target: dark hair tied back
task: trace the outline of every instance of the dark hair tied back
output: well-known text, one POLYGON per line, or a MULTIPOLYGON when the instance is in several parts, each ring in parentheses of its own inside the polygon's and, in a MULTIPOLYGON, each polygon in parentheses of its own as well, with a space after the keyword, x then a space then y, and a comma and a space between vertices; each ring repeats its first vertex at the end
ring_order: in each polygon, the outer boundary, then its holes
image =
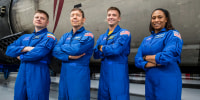
MULTIPOLYGON (((160 8, 158 8, 154 10, 153 11, 151 15, 152 18, 152 14, 157 10, 161 10, 165 15, 167 19, 167 21, 165 27, 167 31, 170 30, 174 30, 175 29, 172 24, 171 21, 170 14, 166 9, 160 8)), ((150 22, 149 29, 150 32, 154 31, 154 29, 151 24, 151 20, 150 22)))

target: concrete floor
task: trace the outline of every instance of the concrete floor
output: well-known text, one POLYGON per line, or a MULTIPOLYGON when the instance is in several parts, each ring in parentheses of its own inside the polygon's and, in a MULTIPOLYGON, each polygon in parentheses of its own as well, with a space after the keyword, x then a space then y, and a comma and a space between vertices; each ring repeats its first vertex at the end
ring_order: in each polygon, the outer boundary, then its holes
MULTIPOLYGON (((13 100, 14 94, 14 87, 17 74, 18 73, 11 73, 8 79, 6 80, 4 79, 3 74, 4 73, 0 73, 0 100, 13 100)), ((49 100, 58 100, 58 87, 59 77, 51 77, 52 83, 51 82, 50 93, 49 100)), ((97 100, 97 90, 98 92, 97 88, 93 87, 95 88, 91 88, 90 97, 91 95, 90 100, 97 100)), ((130 97, 131 100, 145 100, 145 97, 143 96, 135 95, 131 94, 130 97)), ((94 80, 91 80, 91 84, 94 86, 98 86, 93 84, 97 84, 95 83, 98 82, 97 80, 93 81, 94 80)))
MULTIPOLYGON (((17 74, 18 73, 11 73, 8 79, 6 80, 4 79, 3 74, 4 73, 0 73, 0 100, 13 100, 14 92, 14 87, 17 74)), ((145 96, 144 98, 145 92, 145 86, 144 84, 130 83, 130 100, 145 100, 145 96)), ((191 88, 182 88, 182 100, 199 100, 200 96, 200 89, 198 88, 193 87, 191 88)), ((51 77, 51 82, 52 80, 51 87, 50 96, 50 100, 58 100, 58 92, 59 76, 55 77, 51 77)), ((98 83, 99 83, 98 79, 93 79, 95 80, 91 80, 91 96, 90 100, 97 100, 97 95, 98 83)), ((200 85, 200 80, 187 80, 183 79, 183 84, 193 84, 200 85)), ((135 80, 144 80, 144 78, 142 77, 136 77, 135 80)))

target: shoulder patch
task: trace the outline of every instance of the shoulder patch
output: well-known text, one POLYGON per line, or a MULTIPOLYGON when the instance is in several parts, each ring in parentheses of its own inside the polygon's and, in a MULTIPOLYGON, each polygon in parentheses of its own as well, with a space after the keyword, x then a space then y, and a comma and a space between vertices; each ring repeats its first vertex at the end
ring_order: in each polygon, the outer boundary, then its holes
POLYGON ((85 36, 89 36, 93 38, 94 37, 92 33, 85 33, 84 37, 85 36))
POLYGON ((176 32, 178 31, 172 31, 174 32, 174 36, 178 37, 178 38, 182 39, 180 33, 176 32))
POLYGON ((130 33, 129 31, 123 31, 119 33, 121 34, 119 35, 128 35, 129 37, 130 33))
POLYGON ((52 34, 47 34, 47 37, 51 38, 55 40, 55 36, 52 34))

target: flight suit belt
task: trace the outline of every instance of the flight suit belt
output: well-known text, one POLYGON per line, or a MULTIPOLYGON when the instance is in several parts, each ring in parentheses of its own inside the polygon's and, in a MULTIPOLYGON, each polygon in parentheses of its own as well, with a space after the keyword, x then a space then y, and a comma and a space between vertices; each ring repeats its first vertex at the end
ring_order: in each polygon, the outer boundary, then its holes
POLYGON ((66 62, 68 63, 64 62, 62 63, 72 66, 83 66, 88 67, 90 65, 86 63, 74 63, 66 62))
POLYGON ((127 64, 127 62, 114 61, 102 61, 102 63, 109 64, 127 64))
POLYGON ((49 64, 47 63, 49 62, 41 60, 40 62, 45 64, 49 64))
MULTIPOLYGON (((30 63, 39 63, 48 64, 48 62, 43 60, 39 60, 41 61, 34 61, 30 63)), ((23 63, 23 62, 22 61, 22 63, 23 63)))

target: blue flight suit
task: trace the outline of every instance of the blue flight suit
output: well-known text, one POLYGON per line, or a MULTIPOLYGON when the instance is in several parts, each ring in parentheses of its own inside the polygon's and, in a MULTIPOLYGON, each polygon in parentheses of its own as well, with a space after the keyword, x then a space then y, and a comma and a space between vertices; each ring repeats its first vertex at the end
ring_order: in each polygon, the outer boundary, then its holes
POLYGON ((129 94, 129 85, 128 66, 128 56, 130 52, 130 49, 131 35, 129 31, 125 29, 120 28, 120 27, 118 24, 117 26, 112 33, 108 36, 109 30, 109 28, 106 33, 101 35, 97 41, 97 43, 94 49, 94 58, 97 59, 101 59, 101 65, 100 76, 99 85, 98 96, 98 100, 128 100, 130 99, 129 94), (102 50, 104 51, 102 53, 98 48, 99 44, 103 46, 102 50))
POLYGON ((21 62, 17 78, 15 83, 14 94, 14 100, 49 100, 50 82, 49 68, 48 65, 50 62, 50 58, 52 57, 51 52, 57 41, 53 33, 48 32, 47 28, 43 29, 38 32, 35 32, 35 31, 31 34, 26 34, 22 36, 7 47, 6 55, 13 57, 15 57, 20 56, 21 62), (28 52, 21 52, 25 46, 30 46, 35 48, 30 51, 28 52))
POLYGON ((179 33, 177 30, 169 30, 167 31, 164 27, 160 32, 156 33, 152 32, 153 33, 149 36, 144 38, 144 39, 139 48, 136 56, 135 57, 135 63, 136 67, 144 69, 146 73, 145 88, 145 92, 146 100, 181 100, 182 82, 180 69, 178 64, 182 61, 181 60, 180 58, 182 49, 183 42, 179 33), (144 61, 143 56, 145 56, 146 55, 156 55, 155 59, 157 64, 161 64, 161 66, 157 66, 152 68, 144 68, 148 61, 144 61))
POLYGON ((67 33, 64 34, 56 45, 53 50, 53 56, 54 56, 59 59, 62 60, 62 65, 60 77, 59 90, 59 95, 58 99, 61 100, 90 100, 90 73, 89 64, 91 56, 92 56, 94 43, 94 37, 92 33, 84 29, 86 28, 82 27, 74 34, 72 29, 71 32, 67 33), (78 59, 68 59, 69 55, 76 56, 83 54, 83 53, 87 53, 85 55, 78 59))

